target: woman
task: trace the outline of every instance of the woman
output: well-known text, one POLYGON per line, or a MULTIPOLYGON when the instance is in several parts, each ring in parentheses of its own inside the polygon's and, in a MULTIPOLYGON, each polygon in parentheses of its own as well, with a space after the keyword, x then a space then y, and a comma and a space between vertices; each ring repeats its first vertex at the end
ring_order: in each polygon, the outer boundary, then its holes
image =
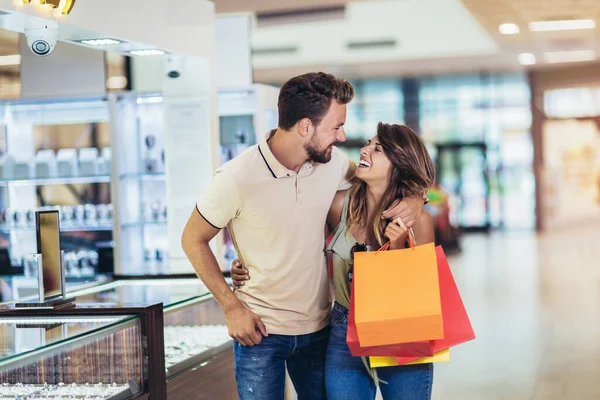
MULTIPOLYGON (((328 400, 355 399, 375 400, 377 384, 385 400, 395 399, 414 400, 430 399, 433 379, 433 365, 429 364, 379 368, 376 372, 370 369, 366 359, 352 356, 346 342, 347 327, 354 252, 376 250, 389 241, 391 250, 405 248, 409 232, 402 220, 387 221, 377 217, 397 199, 413 196, 424 196, 435 180, 435 168, 426 148, 418 135, 406 126, 379 123, 376 136, 361 149, 360 162, 356 169, 353 185, 348 191, 337 193, 328 214, 327 229, 335 234, 326 249, 332 254, 335 300, 331 320, 331 330, 327 352, 325 377, 328 400)), ((416 242, 422 244, 435 241, 432 219, 427 210, 423 212, 412 228, 416 242)), ((243 285, 245 269, 236 268, 231 271, 236 285, 243 285)))

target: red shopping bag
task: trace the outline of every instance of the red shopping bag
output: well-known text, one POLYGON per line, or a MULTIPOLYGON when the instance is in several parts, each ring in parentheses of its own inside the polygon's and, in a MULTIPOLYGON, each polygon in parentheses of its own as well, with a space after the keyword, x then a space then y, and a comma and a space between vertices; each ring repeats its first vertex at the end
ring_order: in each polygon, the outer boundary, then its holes
POLYGON ((432 346, 430 341, 426 341, 388 345, 362 347, 359 342, 354 313, 354 282, 352 282, 352 286, 350 298, 350 305, 348 321, 347 341, 350 351, 353 356, 380 356, 403 357, 409 357, 420 358, 433 356, 432 346))
MULTIPOLYGON (((438 267, 438 273, 440 285, 440 293, 443 321, 444 338, 431 341, 432 349, 434 353, 438 352, 474 339, 475 334, 449 266, 444 252, 441 246, 436 246, 436 252, 438 267)), ((397 357, 398 364, 402 365, 417 359, 419 357, 413 356, 408 357, 397 357)))

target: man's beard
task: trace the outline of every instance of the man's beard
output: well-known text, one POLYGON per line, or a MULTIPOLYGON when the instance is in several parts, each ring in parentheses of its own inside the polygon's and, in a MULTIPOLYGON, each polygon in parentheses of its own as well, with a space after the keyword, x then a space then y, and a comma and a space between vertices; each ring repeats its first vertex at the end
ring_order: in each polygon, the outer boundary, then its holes
MULTIPOLYGON (((328 152, 329 146, 323 150, 319 150, 316 145, 312 140, 311 142, 307 143, 304 147, 307 153, 309 161, 324 164, 329 162, 332 156, 332 152, 328 152)), ((332 146, 337 145, 337 141, 331 145, 332 146)))

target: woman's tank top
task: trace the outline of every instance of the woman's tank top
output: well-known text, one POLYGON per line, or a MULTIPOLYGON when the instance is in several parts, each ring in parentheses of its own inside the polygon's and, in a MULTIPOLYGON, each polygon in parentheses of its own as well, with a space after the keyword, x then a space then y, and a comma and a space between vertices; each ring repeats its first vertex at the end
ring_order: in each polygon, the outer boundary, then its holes
POLYGON ((349 308, 350 304, 350 289, 349 272, 353 264, 351 257, 351 249, 357 242, 351 233, 347 231, 347 221, 349 198, 349 192, 345 195, 341 218, 340 222, 335 231, 332 239, 327 247, 327 251, 332 253, 333 275, 335 294, 335 300, 344 307, 349 308))

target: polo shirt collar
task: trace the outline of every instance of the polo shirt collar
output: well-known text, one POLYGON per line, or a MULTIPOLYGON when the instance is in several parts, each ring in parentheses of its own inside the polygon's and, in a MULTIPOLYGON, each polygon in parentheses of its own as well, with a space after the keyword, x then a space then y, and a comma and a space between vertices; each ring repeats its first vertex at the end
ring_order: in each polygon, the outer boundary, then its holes
POLYGON ((263 136, 259 144, 258 148, 261 155, 264 161, 270 172, 274 178, 281 178, 291 176, 290 171, 279 162, 274 155, 268 145, 267 140, 275 134, 276 128, 263 136))

